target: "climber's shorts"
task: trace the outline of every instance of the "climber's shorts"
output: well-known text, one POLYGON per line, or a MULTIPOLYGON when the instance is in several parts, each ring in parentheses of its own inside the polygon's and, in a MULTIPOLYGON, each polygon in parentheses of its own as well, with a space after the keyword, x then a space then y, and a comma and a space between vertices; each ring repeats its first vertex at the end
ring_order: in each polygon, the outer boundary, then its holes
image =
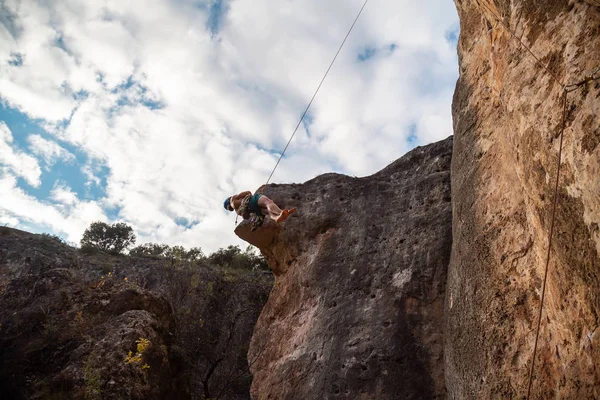
POLYGON ((250 213, 254 213, 259 216, 263 216, 260 206, 258 204, 259 199, 264 195, 261 194, 254 194, 250 199, 248 205, 248 209, 250 213))

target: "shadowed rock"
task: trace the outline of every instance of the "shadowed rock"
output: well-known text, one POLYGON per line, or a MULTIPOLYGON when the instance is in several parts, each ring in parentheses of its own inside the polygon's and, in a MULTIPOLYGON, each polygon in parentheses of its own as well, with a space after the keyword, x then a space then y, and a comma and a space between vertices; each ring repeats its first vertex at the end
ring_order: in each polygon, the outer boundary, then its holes
POLYGON ((402 399, 445 398, 442 340, 442 315, 447 266, 451 247, 450 168, 452 137, 431 145, 417 148, 376 174, 361 179, 335 174, 325 174, 303 184, 269 186, 264 193, 282 207, 297 207, 298 211, 282 224, 268 223, 254 233, 244 221, 236 230, 237 235, 260 248, 276 275, 275 285, 256 326, 249 353, 249 360, 254 378, 251 393, 255 399, 319 399, 334 398, 357 399, 402 399))
POLYGON ((220 257, 199 259, 193 262, 161 257, 137 257, 75 249, 48 235, 38 235, 0 226, 0 398, 5 399, 105 399, 216 399, 239 400, 248 398, 250 377, 245 356, 255 322, 271 287, 271 274, 249 270, 251 265, 237 262, 236 268, 225 250, 220 257), (137 341, 141 338, 147 340, 147 347, 140 354, 137 341))

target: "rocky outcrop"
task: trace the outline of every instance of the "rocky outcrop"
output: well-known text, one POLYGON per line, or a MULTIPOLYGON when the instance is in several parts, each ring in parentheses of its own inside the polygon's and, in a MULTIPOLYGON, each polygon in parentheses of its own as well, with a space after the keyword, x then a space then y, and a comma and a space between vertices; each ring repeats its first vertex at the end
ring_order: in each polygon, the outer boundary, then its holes
POLYGON ((282 206, 298 208, 298 212, 281 225, 269 223, 253 233, 244 222, 236 230, 239 236, 261 248, 276 276, 275 285, 256 325, 248 357, 253 375, 252 397, 258 399, 422 399, 445 398, 442 338, 443 306, 447 267, 451 245, 450 168, 452 138, 440 142, 417 148, 376 174, 361 179, 335 174, 326 174, 300 185, 270 185, 264 193, 282 206))
MULTIPOLYGON (((550 75, 567 84, 579 82, 600 65, 600 9, 597 1, 456 0, 461 22, 461 34, 459 42, 460 73, 453 104, 455 138, 452 167, 453 209, 453 246, 447 292, 445 344, 446 380, 450 399, 524 398, 527 390, 548 241, 562 112, 562 87, 550 75), (549 69, 549 74, 514 40, 493 14, 501 16, 510 29, 532 50, 549 69)), ((600 116, 600 81, 590 81, 569 94, 555 230, 532 394, 533 399, 579 399, 600 397, 600 116)))
POLYGON ((171 344, 174 322, 171 308, 166 300, 144 290, 138 290, 124 283, 101 280, 93 286, 86 285, 78 279, 74 271, 63 268, 52 268, 33 275, 29 274, 13 279, 2 294, 0 317, 0 353, 2 361, 0 365, 0 392, 7 398, 48 398, 54 396, 64 396, 75 399, 126 398, 136 399, 178 397, 177 389, 171 387, 171 368, 167 346, 171 344), (136 341, 142 338, 149 340, 149 346, 140 362, 130 364, 123 362, 129 351, 137 354, 136 341))
POLYGON ((191 262, 157 257, 132 257, 99 252, 88 253, 63 244, 57 238, 0 227, 0 398, 5 399, 209 399, 248 399, 250 377, 246 356, 252 331, 272 283, 271 274, 251 270, 246 266, 231 267, 233 258, 239 263, 245 257, 231 249, 220 251, 216 255, 191 262), (147 341, 141 352, 137 342, 141 338, 147 341))

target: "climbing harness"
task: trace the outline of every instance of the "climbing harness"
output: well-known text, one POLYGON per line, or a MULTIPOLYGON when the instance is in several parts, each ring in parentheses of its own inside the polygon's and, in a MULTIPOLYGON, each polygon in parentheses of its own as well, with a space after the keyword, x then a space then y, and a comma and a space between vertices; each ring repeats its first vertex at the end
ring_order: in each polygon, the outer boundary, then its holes
POLYGON ((235 224, 237 225, 238 218, 241 214, 244 219, 249 219, 252 226, 251 231, 254 231, 261 227, 264 221, 265 216, 264 215, 253 212, 250 211, 249 205, 252 195, 248 193, 243 199, 237 213, 236 212, 236 217, 235 224))
MULTIPOLYGON (((247 219, 249 216, 248 208, 249 202, 252 196, 250 193, 243 198, 240 206, 236 212, 236 217, 235 224, 237 225, 238 218, 240 215, 244 218, 242 219, 247 219)), ((233 204, 232 207, 234 207, 233 204)))
POLYGON ((261 227, 264 221, 264 215, 258 215, 254 213, 252 213, 250 218, 250 222, 252 226, 251 229, 252 233, 256 230, 260 227, 261 227))
POLYGON ((567 112, 567 98, 569 93, 578 89, 588 82, 600 79, 600 66, 584 79, 574 84, 568 85, 560 81, 554 73, 546 66, 541 61, 533 52, 509 27, 500 16, 491 9, 485 2, 480 2, 519 44, 535 59, 537 64, 543 68, 562 88, 561 97, 563 111, 561 125, 559 146, 557 160, 557 170, 552 205, 551 221, 548 236, 548 245, 545 264, 545 268, 539 307, 536 332, 533 352, 528 384, 526 400, 530 399, 534 371, 542 316, 544 304, 552 242, 555 224, 556 211, 558 200, 558 190, 561 170, 563 139, 566 122, 567 112))

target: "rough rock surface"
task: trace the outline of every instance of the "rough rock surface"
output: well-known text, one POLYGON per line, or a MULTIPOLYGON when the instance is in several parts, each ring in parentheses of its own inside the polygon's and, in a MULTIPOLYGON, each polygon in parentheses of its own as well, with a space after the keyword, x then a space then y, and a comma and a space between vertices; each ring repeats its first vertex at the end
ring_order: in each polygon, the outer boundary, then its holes
POLYGON ((298 212, 280 226, 271 222, 253 234, 245 222, 235 231, 243 238, 261 248, 276 276, 275 285, 256 325, 248 357, 253 375, 251 394, 254 399, 426 399, 445 398, 442 338, 444 292, 451 245, 450 168, 452 137, 443 141, 414 150, 376 174, 361 179, 335 174, 326 174, 300 185, 270 185, 264 193, 284 207, 298 207, 298 212))
MULTIPOLYGON (((445 356, 448 397, 458 399, 521 398, 525 396, 532 357, 550 224, 562 109, 560 100, 562 89, 510 36, 491 13, 497 13, 560 81, 571 84, 579 81, 600 65, 600 9, 597 1, 473 0, 455 0, 462 24, 459 43, 460 73, 453 104, 455 138, 452 165, 453 211, 453 245, 447 292, 445 356)), ((584 84, 569 95, 556 223, 532 395, 534 399, 587 399, 600 397, 600 80, 584 84)))
MULTIPOLYGON (((167 347, 171 341, 171 332, 174 327, 171 307, 166 300, 148 291, 136 289, 124 283, 104 280, 90 286, 81 281, 73 270, 40 265, 37 257, 39 272, 35 274, 24 274, 11 280, 2 292, 0 316, 0 392, 4 398, 13 399, 30 398, 119 399, 179 398, 181 393, 171 386, 172 374, 167 347), (129 350, 136 354, 136 342, 140 337, 150 340, 151 344, 140 363, 129 365, 123 362, 129 350), (147 364, 150 368, 142 370, 142 364, 147 364)), ((4 254, 0 253, 0 265, 15 265, 5 262, 4 254)))
POLYGON ((272 275, 246 268, 233 268, 228 257, 244 260, 228 250, 217 253, 218 257, 188 262, 156 257, 133 257, 103 253, 82 252, 51 237, 0 227, 0 399, 28 399, 216 399, 239 400, 249 398, 250 378, 246 356, 254 325, 271 287, 272 275), (130 350, 136 354, 136 341, 140 338, 148 339, 152 345, 142 354, 141 362, 128 364, 123 361, 130 350))

